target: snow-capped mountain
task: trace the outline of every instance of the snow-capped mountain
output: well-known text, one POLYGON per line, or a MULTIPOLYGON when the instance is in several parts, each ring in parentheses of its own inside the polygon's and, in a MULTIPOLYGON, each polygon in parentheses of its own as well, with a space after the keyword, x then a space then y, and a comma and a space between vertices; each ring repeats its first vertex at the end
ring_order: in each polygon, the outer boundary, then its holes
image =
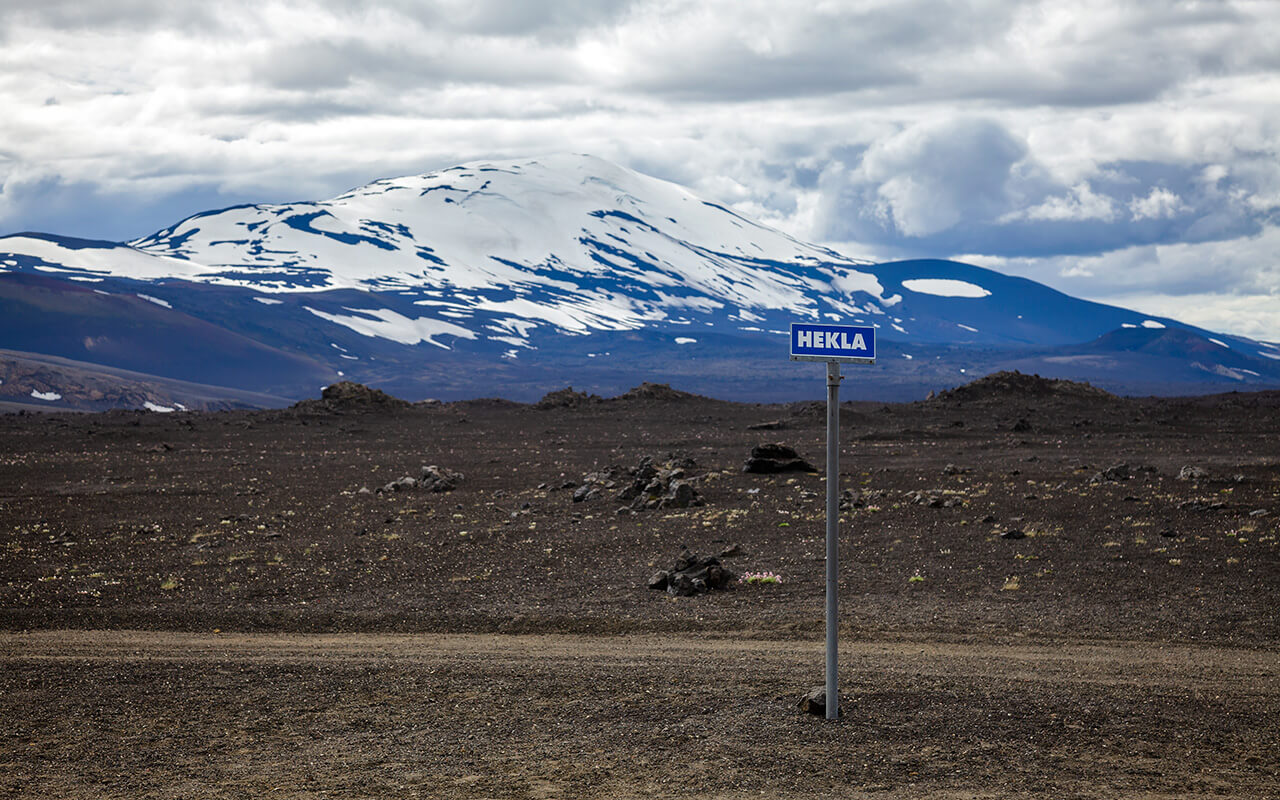
POLYGON ((377 181, 322 202, 240 206, 196 215, 127 245, 28 232, 0 239, 0 299, 6 311, 0 347, 290 397, 314 394, 315 384, 342 375, 400 389, 408 395, 530 395, 565 383, 607 389, 663 377, 723 396, 805 395, 799 372, 785 360, 785 325, 794 319, 876 324, 881 341, 882 365, 859 374, 860 384, 896 395, 958 383, 1002 359, 1032 360, 1047 372, 1150 387, 1280 383, 1280 348, 1069 297, 1033 282, 954 262, 920 261, 875 264, 797 240, 671 184, 589 156, 558 156, 533 160, 472 163, 429 174, 377 181), (1187 344, 1135 345, 1130 339, 1167 340, 1171 330, 1192 338, 1196 357, 1186 356, 1187 344), (148 346, 136 323, 140 303, 164 347, 148 346), (227 341, 215 347, 209 332, 193 333, 201 325, 214 326, 227 341), (1124 329, 1137 332, 1115 348, 1105 336, 1124 329))

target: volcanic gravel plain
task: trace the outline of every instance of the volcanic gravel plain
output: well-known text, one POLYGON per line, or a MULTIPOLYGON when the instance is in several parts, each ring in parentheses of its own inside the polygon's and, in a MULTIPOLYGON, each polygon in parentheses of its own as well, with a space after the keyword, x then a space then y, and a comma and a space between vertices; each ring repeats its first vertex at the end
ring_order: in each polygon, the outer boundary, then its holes
POLYGON ((1082 385, 1001 373, 918 404, 847 403, 841 410, 841 719, 832 723, 800 712, 796 701, 823 680, 824 476, 816 472, 743 473, 752 446, 782 442, 820 468, 824 465, 825 404, 757 405, 716 401, 649 384, 610 400, 564 390, 530 406, 495 400, 410 405, 355 387, 281 411, 0 415, 0 796, 20 798, 444 798, 835 797, 1280 798, 1280 392, 1179 399, 1120 399, 1082 385), (684 546, 738 574, 772 572, 782 580, 681 597, 647 587, 652 573, 672 566, 684 546), (643 459, 681 465, 703 505, 634 509, 616 497, 643 459), (451 491, 380 489, 429 465, 462 476, 451 491), (598 491, 576 503, 585 481, 598 491))

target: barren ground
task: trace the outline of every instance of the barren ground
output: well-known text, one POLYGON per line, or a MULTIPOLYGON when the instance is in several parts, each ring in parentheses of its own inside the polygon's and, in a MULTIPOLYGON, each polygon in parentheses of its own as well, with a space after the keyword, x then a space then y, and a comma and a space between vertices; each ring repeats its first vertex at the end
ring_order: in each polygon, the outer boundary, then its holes
POLYGON ((0 416, 0 630, 0 795, 20 797, 636 797, 660 794, 887 797, 1280 797, 1280 398, 1271 393, 1185 400, 1119 400, 1001 384, 970 398, 909 405, 848 404, 843 412, 842 486, 861 492, 860 506, 845 511, 841 537, 843 720, 831 724, 796 711, 798 695, 822 680, 823 479, 819 474, 750 475, 739 470, 752 444, 781 440, 821 466, 825 418, 821 405, 759 406, 657 396, 542 409, 487 400, 395 410, 350 408, 168 415, 0 416), (611 494, 579 504, 570 499, 585 473, 669 454, 692 458, 704 507, 619 513, 611 494), (671 563, 683 545, 712 555, 736 543, 729 569, 778 572, 783 582, 678 599, 644 587, 650 573, 671 563), (456 491, 362 494, 427 463, 465 473, 456 491), (1125 461, 1130 480, 1090 482, 1100 470, 1125 461), (1179 480, 1184 465, 1202 466, 1207 477, 1179 480), (772 419, 781 429, 747 430, 772 419))

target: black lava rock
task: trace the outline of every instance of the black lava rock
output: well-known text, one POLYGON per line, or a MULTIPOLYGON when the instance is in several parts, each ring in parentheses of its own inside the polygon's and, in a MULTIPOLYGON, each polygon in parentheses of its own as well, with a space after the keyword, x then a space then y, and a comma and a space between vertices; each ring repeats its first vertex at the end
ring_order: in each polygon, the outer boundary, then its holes
POLYGON ((779 443, 768 443, 754 446, 742 470, 749 473, 768 474, 797 471, 810 472, 816 471, 814 467, 803 459, 799 455, 793 448, 779 443))

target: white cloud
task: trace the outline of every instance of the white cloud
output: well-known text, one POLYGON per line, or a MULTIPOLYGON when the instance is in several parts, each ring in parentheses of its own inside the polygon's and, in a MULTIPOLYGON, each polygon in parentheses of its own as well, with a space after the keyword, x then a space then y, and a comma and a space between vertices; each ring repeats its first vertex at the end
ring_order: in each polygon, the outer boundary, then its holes
POLYGON ((1111 221, 1115 216, 1114 203, 1109 197, 1095 193, 1087 182, 1082 181, 1071 188, 1069 194, 1049 196, 1042 203, 1023 210, 1016 210, 1002 217, 1002 221, 1018 219, 1067 221, 1096 220, 1111 221))
POLYGON ((1162 187, 1154 187, 1146 197, 1134 197, 1129 204, 1129 210, 1134 220, 1171 218, 1188 209, 1179 196, 1162 187))

